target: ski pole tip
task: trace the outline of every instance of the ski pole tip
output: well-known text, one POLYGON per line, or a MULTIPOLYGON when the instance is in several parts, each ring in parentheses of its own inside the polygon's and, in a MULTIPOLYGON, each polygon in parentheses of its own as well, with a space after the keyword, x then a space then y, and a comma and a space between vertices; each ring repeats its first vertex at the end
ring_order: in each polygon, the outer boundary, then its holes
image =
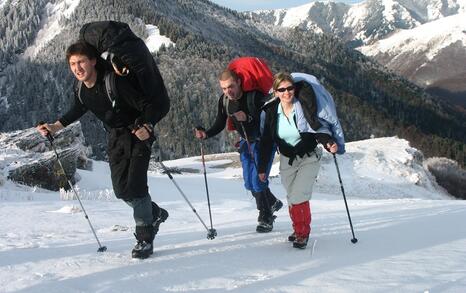
POLYGON ((100 248, 96 251, 100 252, 104 252, 108 249, 107 248, 106 246, 100 246, 102 247, 98 247, 100 248))
POLYGON ((214 240, 217 235, 217 231, 214 229, 209 229, 207 236, 207 239, 214 240))
POLYGON ((352 240, 351 238, 351 242, 354 244, 355 244, 359 241, 358 240, 357 238, 353 238, 352 240))

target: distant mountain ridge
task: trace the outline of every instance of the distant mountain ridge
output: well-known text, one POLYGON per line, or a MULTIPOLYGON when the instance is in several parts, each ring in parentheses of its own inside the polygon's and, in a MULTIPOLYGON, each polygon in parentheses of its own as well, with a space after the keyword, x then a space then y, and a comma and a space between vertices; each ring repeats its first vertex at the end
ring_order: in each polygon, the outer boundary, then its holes
POLYGON ((332 2, 314 2, 294 8, 253 12, 248 14, 257 21, 272 25, 288 27, 298 27, 321 33, 330 33, 336 35, 352 47, 356 48, 366 55, 374 57, 377 61, 419 85, 428 88, 434 93, 438 93, 457 104, 466 107, 466 81, 463 77, 466 73, 466 20, 466 0, 445 1, 437 0, 368 0, 357 4, 351 5, 332 2), (463 99, 454 98, 463 95, 463 99))
POLYGON ((466 12, 440 19, 409 30, 404 30, 376 42, 371 45, 360 47, 359 50, 366 55, 374 57, 381 63, 420 85, 429 89, 439 88, 450 92, 459 94, 463 93, 464 99, 459 103, 466 108, 466 68, 466 12))
POLYGON ((264 23, 287 27, 299 27, 309 29, 315 32, 332 33, 346 41, 352 41, 364 46, 384 38, 401 29, 411 29, 432 21, 446 17, 466 12, 466 0, 460 0, 446 1, 438 0, 367 0, 360 3, 351 5, 343 3, 331 2, 313 2, 300 6, 287 9, 267 10, 246 13, 264 23))

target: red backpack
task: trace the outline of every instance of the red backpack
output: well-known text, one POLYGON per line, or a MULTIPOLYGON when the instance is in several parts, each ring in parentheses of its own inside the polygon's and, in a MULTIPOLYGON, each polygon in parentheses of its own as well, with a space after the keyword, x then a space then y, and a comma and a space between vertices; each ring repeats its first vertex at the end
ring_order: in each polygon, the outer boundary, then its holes
MULTIPOLYGON (((241 80, 242 89, 244 92, 259 91, 266 95, 270 92, 273 82, 273 76, 271 71, 267 65, 264 59, 253 57, 239 57, 230 62, 227 68, 231 70, 237 74, 241 80)), ((248 102, 247 100, 248 109, 251 113, 255 112, 254 94, 252 94, 247 96, 248 102)), ((227 123, 227 130, 231 131, 235 130, 234 124, 228 116, 227 123)), ((223 104, 226 108, 228 104, 228 98, 224 97, 224 102, 223 104)))

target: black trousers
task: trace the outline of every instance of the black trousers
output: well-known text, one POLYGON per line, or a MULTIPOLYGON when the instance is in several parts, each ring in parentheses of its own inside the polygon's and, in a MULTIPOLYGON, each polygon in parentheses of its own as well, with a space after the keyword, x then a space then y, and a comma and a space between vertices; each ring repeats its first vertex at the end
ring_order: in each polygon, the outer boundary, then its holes
POLYGON ((110 130, 108 140, 108 152, 112 183, 115 194, 118 199, 129 200, 149 196, 147 181, 147 173, 151 154, 150 147, 154 140, 152 137, 147 141, 140 141, 136 136, 132 134, 128 128, 114 128, 110 130))

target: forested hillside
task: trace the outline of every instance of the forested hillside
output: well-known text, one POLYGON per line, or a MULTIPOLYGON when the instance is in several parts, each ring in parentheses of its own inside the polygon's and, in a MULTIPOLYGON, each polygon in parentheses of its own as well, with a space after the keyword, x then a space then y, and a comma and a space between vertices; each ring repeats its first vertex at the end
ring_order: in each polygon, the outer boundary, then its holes
MULTIPOLYGON (((193 137, 192 128, 197 125, 209 126, 216 114, 216 102, 221 92, 216 79, 218 73, 235 57, 248 55, 264 57, 275 72, 281 70, 306 72, 316 75, 334 96, 347 140, 363 139, 371 136, 397 136, 405 138, 429 156, 447 156, 465 165, 464 146, 466 139, 465 115, 438 103, 419 88, 392 73, 384 72, 382 68, 355 51, 349 49, 336 39, 326 35, 317 35, 297 29, 258 27, 247 17, 234 11, 222 8, 205 0, 192 1, 184 0, 164 1, 135 0, 130 2, 121 0, 107 1, 80 0, 72 14, 59 18, 60 32, 34 56, 24 58, 22 54, 33 44, 39 30, 50 14, 50 7, 60 5, 63 1, 7 1, 0 11, 0 71, 0 131, 26 128, 41 120, 52 121, 65 111, 71 101, 73 79, 64 60, 64 49, 77 37, 80 26, 89 21, 113 19, 127 22, 140 37, 146 37, 145 24, 152 24, 158 27, 162 35, 169 37, 175 46, 163 47, 155 56, 171 98, 171 111, 158 127, 159 138, 156 146, 162 150, 165 158, 172 158, 194 155, 199 152, 198 143, 193 137)), ((104 158, 105 135, 101 124, 90 114, 82 120, 87 141, 92 145, 96 157, 104 158)), ((227 135, 223 134, 206 144, 210 151, 218 152, 232 149, 233 134, 227 135)))

